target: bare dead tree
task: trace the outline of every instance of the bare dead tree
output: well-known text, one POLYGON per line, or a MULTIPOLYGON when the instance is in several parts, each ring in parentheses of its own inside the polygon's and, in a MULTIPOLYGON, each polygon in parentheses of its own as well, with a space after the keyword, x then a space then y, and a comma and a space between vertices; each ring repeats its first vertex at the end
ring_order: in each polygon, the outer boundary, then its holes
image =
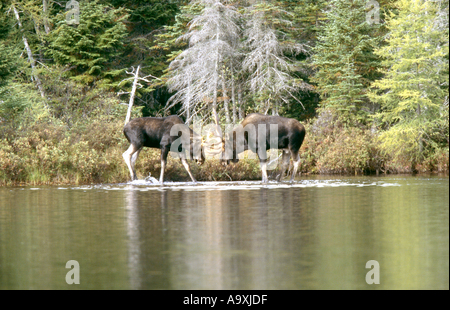
POLYGON ((225 60, 235 53, 234 41, 238 41, 240 29, 235 21, 240 15, 233 6, 224 4, 218 0, 197 0, 206 6, 202 14, 193 18, 189 25, 189 32, 178 39, 189 41, 189 48, 182 52, 170 65, 172 74, 167 83, 170 91, 176 91, 175 95, 171 97, 167 106, 167 110, 178 103, 184 104, 181 113, 188 114, 190 120, 206 104, 210 107, 215 123, 219 124, 218 106, 219 86, 223 84, 222 66, 225 60), (193 111, 192 115, 189 111, 193 111))
POLYGON ((295 85, 293 77, 291 73, 295 67, 292 61, 283 55, 287 51, 292 54, 296 54, 307 51, 302 44, 287 44, 287 42, 281 43, 285 34, 273 26, 275 20, 277 24, 283 24, 289 26, 291 22, 276 16, 279 8, 264 1, 260 1, 247 8, 247 24, 244 33, 244 46, 247 52, 242 64, 243 70, 248 73, 247 86, 253 94, 266 94, 266 102, 260 103, 260 108, 266 113, 272 108, 272 114, 278 114, 278 108, 281 102, 287 103, 289 96, 302 103, 292 94, 302 86, 307 88, 307 85, 295 85))
POLYGON ((152 78, 160 80, 159 78, 155 77, 152 75, 147 75, 143 77, 139 77, 141 66, 139 64, 137 68, 132 67, 132 71, 126 71, 127 74, 132 75, 132 77, 124 79, 117 85, 119 85, 127 81, 133 80, 131 91, 122 91, 118 92, 118 95, 129 94, 130 96, 129 100, 127 113, 125 121, 125 125, 130 121, 131 115, 131 111, 134 104, 135 94, 136 94, 136 90, 141 88, 144 86, 138 81, 143 81, 147 83, 151 83, 151 81, 147 78, 152 78))

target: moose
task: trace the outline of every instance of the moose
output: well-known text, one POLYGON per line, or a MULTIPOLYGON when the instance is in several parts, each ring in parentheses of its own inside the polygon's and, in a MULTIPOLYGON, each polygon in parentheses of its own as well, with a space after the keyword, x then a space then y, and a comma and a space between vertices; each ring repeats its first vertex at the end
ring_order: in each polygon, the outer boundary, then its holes
POLYGON ((129 147, 122 155, 129 169, 132 180, 136 180, 135 164, 140 152, 143 147, 156 148, 161 149, 161 163, 160 184, 163 184, 165 167, 169 151, 177 152, 184 167, 187 171, 192 181, 196 182, 191 172, 183 152, 183 148, 187 149, 186 146, 187 143, 190 156, 196 160, 198 164, 202 164, 205 159, 201 147, 201 137, 188 127, 184 123, 178 116, 173 115, 165 117, 143 117, 134 119, 128 122, 124 127, 123 132, 126 138, 130 143, 129 147), (189 138, 183 141, 180 140, 183 134, 189 138), (198 153, 202 154, 199 156, 193 156, 198 153), (177 139, 179 144, 177 145, 177 139))
POLYGON ((242 123, 233 129, 222 142, 222 163, 227 165, 231 162, 236 163, 239 161, 238 154, 249 149, 257 153, 260 160, 260 164, 262 172, 262 182, 268 182, 267 169, 267 150, 272 149, 282 149, 282 155, 281 172, 276 181, 283 180, 284 174, 290 163, 290 159, 292 156, 294 167, 290 182, 292 182, 297 172, 300 163, 299 150, 303 142, 306 133, 303 125, 295 119, 276 116, 263 115, 258 113, 252 113, 245 118, 242 123))

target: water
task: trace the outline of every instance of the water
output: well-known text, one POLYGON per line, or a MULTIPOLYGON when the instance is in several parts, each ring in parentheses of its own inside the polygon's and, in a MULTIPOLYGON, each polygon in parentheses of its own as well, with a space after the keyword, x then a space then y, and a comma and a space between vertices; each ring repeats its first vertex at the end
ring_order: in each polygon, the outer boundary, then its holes
POLYGON ((77 186, 0 187, 0 289, 449 289, 449 177, 424 177, 398 176, 393 177, 317 177, 303 178, 294 184, 249 182, 166 183, 163 187, 144 181, 122 184, 77 186), (79 262, 80 284, 66 284, 66 274, 72 270, 65 266, 70 259, 79 262), (372 270, 365 266, 370 259, 379 262, 380 284, 366 284, 366 274, 372 270))

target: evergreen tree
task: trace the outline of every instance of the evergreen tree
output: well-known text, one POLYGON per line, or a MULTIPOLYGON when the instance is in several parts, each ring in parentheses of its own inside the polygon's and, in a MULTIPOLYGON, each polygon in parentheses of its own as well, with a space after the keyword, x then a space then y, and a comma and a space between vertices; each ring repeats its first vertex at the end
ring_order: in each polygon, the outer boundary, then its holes
POLYGON ((162 75, 168 64, 166 60, 166 50, 157 47, 165 41, 159 40, 159 36, 163 33, 164 27, 170 27, 175 21, 175 16, 179 15, 180 7, 188 0, 168 0, 164 1, 156 0, 105 0, 104 3, 109 4, 117 8, 123 7, 127 9, 130 15, 126 22, 128 34, 124 41, 126 49, 125 52, 126 57, 121 57, 121 64, 125 67, 135 66, 138 64, 148 68, 147 70, 158 76, 162 75))
POLYGON ((196 16, 200 15, 205 7, 201 1, 192 1, 185 5, 182 5, 179 9, 179 13, 175 16, 173 25, 165 25, 162 33, 156 35, 157 39, 152 49, 163 51, 167 56, 168 64, 178 56, 187 45, 187 42, 183 40, 179 40, 179 38, 186 34, 189 30, 189 22, 196 16))
POLYGON ((317 89, 322 98, 320 111, 330 110, 337 114, 341 121, 350 125, 368 121, 367 114, 373 109, 367 97, 367 90, 371 82, 377 78, 376 70, 380 64, 379 58, 373 53, 373 49, 378 45, 380 39, 376 36, 379 25, 375 24, 370 25, 366 22, 365 1, 361 0, 332 0, 326 13, 326 21, 321 28, 321 33, 318 38, 318 42, 314 49, 313 64, 317 71, 312 80, 317 84, 317 89))
MULTIPOLYGON (((395 158, 407 160, 412 163, 412 169, 422 160, 425 152, 433 147, 431 124, 436 120, 448 114, 448 55, 449 51, 448 18, 448 4, 441 9, 442 3, 414 0, 398 0, 398 15, 391 14, 386 21, 389 32, 385 46, 377 49, 376 54, 383 57, 384 77, 380 80, 373 83, 374 90, 369 94, 372 100, 381 104, 382 111, 378 116, 380 121, 387 126, 388 130, 381 135, 381 147, 395 158)), ((447 137, 443 142, 448 142, 448 132, 447 137)), ((448 118, 446 120, 448 129, 448 118)))
POLYGON ((11 19, 6 16, 5 11, 6 11, 1 2, 0 5, 0 88, 6 84, 8 78, 11 76, 15 69, 15 63, 14 58, 15 52, 15 48, 14 44, 11 44, 11 35, 13 28, 13 24, 11 19))
POLYGON ((18 22, 11 6, 17 3, 10 1, 3 1, 0 5, 0 123, 6 121, 15 126, 15 120, 30 103, 29 97, 33 97, 33 93, 29 95, 31 89, 35 89, 35 84, 30 83, 30 76, 33 80, 33 73, 27 58, 24 54, 24 47, 23 34, 26 29, 29 29, 25 18, 21 19, 22 28, 18 28, 18 22))
POLYGON ((326 8, 328 1, 324 0, 284 0, 279 3, 295 16, 292 18, 295 24, 295 38, 299 41, 312 46, 317 39, 317 35, 320 30, 320 26, 325 19, 324 9, 326 8))
POLYGON ((101 85, 110 86, 114 79, 125 70, 116 64, 120 61, 118 58, 124 50, 123 41, 127 34, 127 30, 124 23, 128 16, 127 10, 121 8, 115 9, 102 4, 97 0, 94 1, 84 1, 80 2, 80 24, 75 26, 67 25, 65 14, 61 13, 56 16, 55 20, 56 28, 49 33, 47 39, 48 43, 47 56, 53 58, 56 63, 62 65, 67 65, 71 70, 72 78, 83 83, 91 83, 101 80, 101 85))
POLYGON ((130 32, 139 35, 147 35, 152 31, 166 25, 170 25, 173 21, 174 17, 179 10, 180 5, 186 2, 186 0, 167 0, 163 1, 157 0, 106 0, 102 1, 106 6, 107 4, 116 8, 123 7, 127 9, 130 15, 128 21, 130 24, 130 32))

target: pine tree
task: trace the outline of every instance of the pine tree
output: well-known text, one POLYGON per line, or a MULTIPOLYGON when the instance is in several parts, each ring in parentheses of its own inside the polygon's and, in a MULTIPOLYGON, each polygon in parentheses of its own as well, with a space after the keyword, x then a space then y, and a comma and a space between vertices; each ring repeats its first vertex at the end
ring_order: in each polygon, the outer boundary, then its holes
POLYGON ((386 45, 378 49, 376 53, 383 58, 384 72, 385 76, 380 80, 373 83, 374 89, 369 95, 372 100, 381 104, 382 111, 378 114, 378 119, 389 128, 380 138, 382 148, 396 159, 403 159, 411 162, 412 168, 423 159, 424 154, 431 145, 430 132, 430 125, 434 120, 442 117, 443 110, 447 109, 448 116, 448 62, 449 45, 448 20, 448 0, 446 7, 441 8, 442 3, 414 0, 398 0, 398 15, 390 14, 387 20, 389 34, 386 40, 386 45))
POLYGON ((123 7, 127 9, 130 15, 126 22, 128 34, 124 41, 126 49, 125 53, 126 57, 121 57, 121 63, 123 67, 135 66, 137 64, 142 64, 150 72, 159 76, 163 75, 163 71, 168 65, 166 58, 166 50, 160 47, 165 44, 165 40, 158 38, 168 33, 163 31, 165 27, 170 28, 175 22, 175 17, 180 13, 180 9, 187 0, 168 0, 164 1, 158 0, 105 0, 104 2, 118 8, 123 7))
MULTIPOLYGON (((28 81, 30 75, 21 73, 29 73, 31 69, 26 57, 19 57, 23 52, 24 46, 21 32, 17 26, 17 20, 11 12, 11 2, 4 2, 0 4, 0 123, 7 124, 12 124, 12 127, 17 126, 16 122, 16 117, 21 115, 25 108, 30 105, 29 97, 30 89, 34 89, 34 85, 28 81)), ((4 137, 2 132, 0 138, 4 137)))
POLYGON ((12 33, 13 28, 13 24, 11 19, 7 18, 5 11, 6 11, 0 2, 0 87, 4 86, 7 82, 7 79, 11 76, 15 69, 14 54, 15 46, 11 42, 10 34, 12 33))
POLYGON ((187 0, 164 0, 166 1, 154 0, 104 0, 105 4, 110 5, 116 8, 125 7, 129 12, 129 22, 131 23, 130 27, 132 28, 130 32, 142 35, 147 35, 149 32, 171 23, 176 13, 179 9, 177 7, 187 0))
POLYGON ((294 14, 293 19, 296 25, 297 32, 295 33, 295 37, 300 41, 311 45, 314 44, 317 39, 317 35, 320 30, 320 25, 325 19, 325 15, 323 10, 326 8, 328 1, 324 0, 283 0, 285 1, 280 1, 286 9, 294 14))
POLYGON ((376 36, 379 25, 374 24, 370 25, 366 22, 365 1, 361 0, 333 0, 330 4, 326 13, 326 21, 321 28, 321 33, 318 38, 318 42, 314 49, 313 64, 317 71, 312 81, 317 83, 317 89, 322 99, 320 111, 330 110, 337 114, 341 121, 350 125, 368 121, 367 114, 372 108, 366 94, 370 83, 377 78, 376 70, 380 64, 379 58, 373 53, 373 49, 377 46, 380 39, 376 36))
POLYGON ((49 34, 47 38, 48 44, 47 56, 53 58, 57 64, 66 65, 71 68, 72 79, 88 84, 100 80, 102 85, 111 86, 111 82, 125 70, 115 68, 119 67, 114 63, 123 50, 123 39, 127 36, 127 31, 123 21, 127 19, 128 15, 126 10, 122 8, 115 9, 102 4, 97 0, 94 1, 84 1, 80 2, 80 24, 76 26, 68 25, 65 16, 63 12, 57 15, 55 19, 56 27, 49 34))

